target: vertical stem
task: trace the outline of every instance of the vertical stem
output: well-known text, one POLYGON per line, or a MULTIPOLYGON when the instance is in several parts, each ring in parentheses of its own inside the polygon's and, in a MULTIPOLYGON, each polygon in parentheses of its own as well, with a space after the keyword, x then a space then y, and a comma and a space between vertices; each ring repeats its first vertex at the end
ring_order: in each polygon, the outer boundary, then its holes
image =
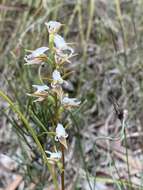
POLYGON ((126 130, 124 130, 125 140, 126 156, 127 166, 128 175, 130 186, 130 190, 133 190, 132 181, 131 180, 131 176, 129 164, 129 158, 127 144, 127 137, 126 130))
POLYGON ((55 165, 53 165, 53 167, 51 168, 51 174, 52 174, 52 176, 54 176, 54 178, 53 178, 54 179, 53 182, 55 187, 55 190, 58 190, 59 188, 58 188, 57 178, 56 178, 56 170, 55 170, 55 165), (55 179, 54 178, 55 178, 55 179))
POLYGON ((44 84, 42 79, 41 74, 42 65, 40 65, 38 71, 39 81, 40 79, 41 84, 44 84))
POLYGON ((125 31, 125 26, 124 25, 122 13, 121 14, 120 0, 115 0, 116 8, 116 10, 120 26, 122 35, 124 52, 124 58, 125 66, 127 66, 127 60, 128 62, 127 55, 127 35, 125 31))
POLYGON ((52 52, 54 45, 54 34, 52 32, 49 36, 49 47, 52 52))
POLYGON ((62 167, 61 180, 61 190, 65 190, 64 185, 64 176, 65 164, 64 151, 64 146, 61 144, 62 160, 62 167))

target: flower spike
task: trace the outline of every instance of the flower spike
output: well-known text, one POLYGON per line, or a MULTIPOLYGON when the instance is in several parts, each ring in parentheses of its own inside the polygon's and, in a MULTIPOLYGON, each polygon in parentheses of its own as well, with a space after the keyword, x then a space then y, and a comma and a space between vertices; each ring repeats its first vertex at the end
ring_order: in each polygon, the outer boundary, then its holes
MULTIPOLYGON (((39 102, 46 101, 42 105, 38 105, 42 110, 41 106, 48 106, 50 110, 48 116, 48 130, 46 134, 44 132, 44 136, 49 134, 54 136, 55 140, 59 142, 53 144, 52 152, 48 150, 45 151, 46 155, 47 162, 58 166, 61 170, 61 182, 62 190, 64 186, 64 182, 65 160, 65 149, 68 149, 67 141, 68 135, 66 131, 66 127, 59 121, 66 119, 68 112, 65 111, 79 106, 81 102, 74 98, 69 98, 67 93, 66 95, 66 89, 70 91, 68 80, 68 76, 72 73, 65 65, 67 63, 71 63, 70 59, 75 55, 74 50, 71 46, 71 44, 66 42, 64 38, 58 34, 58 32, 63 24, 59 22, 55 21, 50 21, 45 24, 49 33, 49 47, 44 46, 34 50, 27 54, 24 59, 26 63, 24 65, 33 65, 35 64, 39 66, 38 74, 39 80, 43 84, 39 85, 31 85, 34 89, 33 93, 27 95, 35 98, 33 102, 39 102), (46 65, 48 66, 43 70, 43 66, 46 65), (61 148, 61 151, 58 149, 61 148)), ((46 109, 44 109, 42 114, 46 113, 46 109)), ((45 141, 42 147, 45 147, 46 143, 45 141)), ((42 133, 45 131, 43 127, 42 133)))

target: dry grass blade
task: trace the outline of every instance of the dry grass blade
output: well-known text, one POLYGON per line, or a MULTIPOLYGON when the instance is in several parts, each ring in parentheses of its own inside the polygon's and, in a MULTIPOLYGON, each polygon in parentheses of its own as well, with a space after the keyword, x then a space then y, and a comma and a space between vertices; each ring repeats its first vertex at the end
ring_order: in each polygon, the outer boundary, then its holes
POLYGON ((8 185, 5 189, 6 190, 16 190, 22 181, 23 179, 23 177, 19 175, 17 175, 12 183, 8 185))

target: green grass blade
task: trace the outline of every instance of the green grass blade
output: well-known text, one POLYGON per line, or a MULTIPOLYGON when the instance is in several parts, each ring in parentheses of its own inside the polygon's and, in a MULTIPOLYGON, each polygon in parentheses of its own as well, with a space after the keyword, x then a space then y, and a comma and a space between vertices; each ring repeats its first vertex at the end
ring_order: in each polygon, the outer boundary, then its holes
POLYGON ((57 190, 58 188, 57 179, 56 181, 55 175, 53 175, 52 169, 50 165, 47 161, 47 157, 45 152, 35 133, 34 129, 30 126, 28 121, 23 114, 14 104, 7 95, 6 95, 1 91, 0 90, 0 95, 8 104, 9 102, 10 107, 14 112, 18 114, 18 116, 25 125, 25 126, 32 136, 34 140, 38 147, 39 151, 40 151, 43 158, 44 162, 47 166, 49 170, 52 175, 54 184, 57 190))

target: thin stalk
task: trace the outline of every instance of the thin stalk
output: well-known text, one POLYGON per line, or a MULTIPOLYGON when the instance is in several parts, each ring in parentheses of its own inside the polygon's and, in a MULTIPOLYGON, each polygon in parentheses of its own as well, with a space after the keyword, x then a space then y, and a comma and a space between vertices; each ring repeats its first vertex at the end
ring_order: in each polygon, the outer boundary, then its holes
POLYGON ((89 39, 93 24, 93 19, 95 7, 95 1, 94 0, 90 0, 89 7, 89 19, 87 29, 86 38, 85 51, 84 49, 85 53, 87 51, 87 47, 89 39))
POLYGON ((128 62, 127 55, 127 35, 125 31, 125 25, 124 27, 123 17, 121 12, 120 1, 119 0, 115 0, 116 10, 119 22, 122 35, 123 44, 124 48, 123 46, 124 50, 124 58, 125 66, 127 66, 127 60, 128 62))
POLYGON ((74 21, 74 19, 78 10, 78 4, 76 4, 70 17, 66 28, 65 27, 64 36, 66 37, 69 31, 70 26, 71 26, 74 21))
POLYGON ((133 188, 131 179, 131 175, 129 165, 129 161, 128 152, 127 143, 127 139, 126 130, 124 130, 125 141, 126 153, 127 169, 128 173, 129 180, 130 186, 130 188, 129 186, 130 190, 134 189, 133 188))
MULTIPOLYGON (((82 1, 81 0, 77 0, 78 10, 78 18, 79 28, 79 32, 81 40, 81 45, 82 43, 83 50, 86 50, 84 49, 85 45, 85 38, 83 24, 82 9, 82 1)), ((86 56, 86 52, 83 52, 83 58, 85 61, 86 56)))
POLYGON ((112 171, 112 167, 111 158, 109 154, 110 159, 109 163, 109 167, 113 181, 115 184, 118 190, 122 190, 119 183, 117 182, 114 175, 112 171))
POLYGON ((65 173, 64 169, 65 171, 65 161, 64 150, 64 146, 61 144, 62 160, 62 166, 61 179, 61 190, 65 190, 64 185, 65 181, 64 183, 65 180, 64 175, 65 173))
MULTIPOLYGON (((121 179, 121 178, 120 174, 116 165, 116 163, 112 154, 111 156, 113 164, 114 167, 119 179, 121 179)), ((122 190, 126 190, 124 184, 123 184, 121 180, 121 183, 117 183, 119 182, 115 180, 117 179, 112 179, 114 180, 116 185, 122 190)), ((114 176, 114 175, 115 174, 111 175, 114 176)))
POLYGON ((41 128, 45 131, 43 132, 46 132, 47 134, 48 131, 44 125, 39 119, 36 115, 31 109, 30 111, 29 111, 31 115, 32 115, 34 119, 40 127, 41 128))
POLYGON ((42 65, 40 65, 38 71, 39 81, 40 79, 41 84, 45 84, 44 83, 42 79, 41 74, 42 65))
POLYGON ((51 33, 49 36, 49 47, 51 51, 53 51, 54 45, 54 34, 51 33))

